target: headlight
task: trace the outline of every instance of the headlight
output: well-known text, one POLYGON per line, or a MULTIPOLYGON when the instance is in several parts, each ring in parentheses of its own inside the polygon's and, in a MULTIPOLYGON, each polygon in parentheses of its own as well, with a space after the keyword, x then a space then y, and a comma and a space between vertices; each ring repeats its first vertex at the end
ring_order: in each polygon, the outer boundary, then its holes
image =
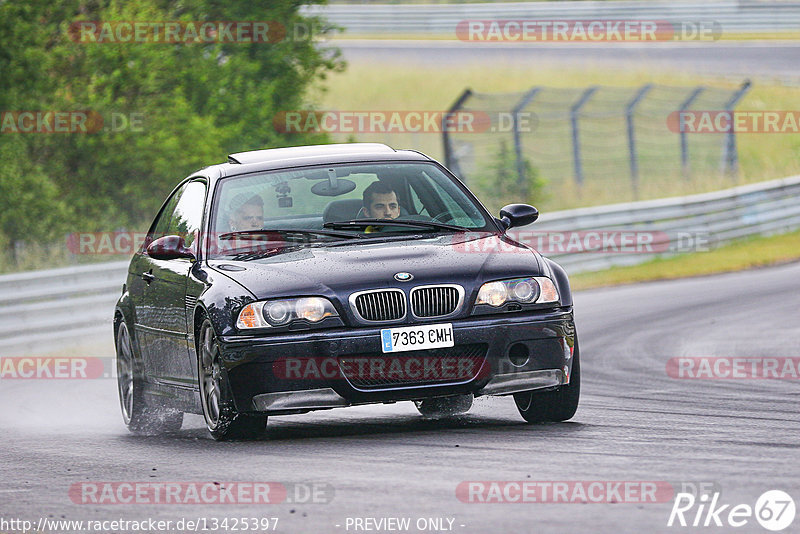
POLYGON ((269 324, 274 325, 280 325, 289 322, 291 315, 291 303, 284 301, 275 301, 271 302, 265 303, 263 307, 262 314, 269 324))
POLYGON ((298 318, 306 319, 311 322, 317 322, 325 317, 330 315, 330 311, 326 310, 326 304, 330 304, 327 300, 317 297, 312 298, 305 298, 297 300, 295 307, 295 312, 298 318))
POLYGON ((509 302, 516 302, 521 304, 548 303, 558 302, 559 298, 558 292, 552 280, 546 277, 530 277, 509 280, 489 282, 482 285, 477 295, 476 305, 484 304, 495 307, 499 307, 509 302))
POLYGON ((486 304, 497 307, 505 303, 508 299, 508 293, 507 286, 502 282, 491 282, 485 284, 480 288, 476 302, 476 304, 486 304))
POLYGON ((243 330, 248 329, 286 326, 297 320, 304 320, 312 323, 316 323, 327 317, 338 316, 337 312, 329 300, 321 297, 307 297, 296 299, 288 299, 254 302, 247 305, 239 312, 236 327, 243 330))
POLYGON ((551 279, 546 277, 536 277, 535 279, 539 284, 541 291, 536 303, 557 303, 559 300, 559 296, 558 291, 551 279))

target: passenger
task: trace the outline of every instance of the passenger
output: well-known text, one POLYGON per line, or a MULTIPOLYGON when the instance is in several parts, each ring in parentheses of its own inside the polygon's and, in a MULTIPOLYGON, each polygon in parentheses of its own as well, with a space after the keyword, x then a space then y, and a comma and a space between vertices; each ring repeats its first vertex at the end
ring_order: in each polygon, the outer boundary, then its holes
POLYGON ((244 231, 259 230, 263 228, 264 212, 264 202, 261 196, 257 195, 253 195, 249 197, 244 192, 234 197, 230 203, 231 208, 228 222, 230 231, 244 231))

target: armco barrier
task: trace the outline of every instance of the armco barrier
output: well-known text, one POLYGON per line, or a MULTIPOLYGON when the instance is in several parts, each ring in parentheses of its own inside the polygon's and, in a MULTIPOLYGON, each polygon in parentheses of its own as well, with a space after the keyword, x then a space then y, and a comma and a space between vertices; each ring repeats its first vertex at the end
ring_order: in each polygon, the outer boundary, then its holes
POLYGON ((800 2, 788 1, 751 1, 745 0, 697 1, 585 1, 436 4, 333 4, 325 6, 305 6, 300 9, 304 15, 322 15, 328 22, 345 29, 346 35, 423 34, 455 35, 458 23, 467 20, 513 20, 526 19, 549 20, 647 20, 672 22, 717 22, 723 33, 790 31, 796 32, 800 26, 800 2))
MULTIPOLYGON (((540 232, 573 232, 594 230, 654 231, 670 240, 680 239, 681 233, 703 234, 713 246, 741 237, 783 232, 800 228, 800 175, 715 192, 690 196, 579 209, 543 214, 539 221, 522 230, 540 232)), ((48 348, 68 348, 71 344, 94 339, 110 340, 112 332, 112 310, 126 276, 127 261, 13 274, 0 276, 0 356, 42 351, 48 348)), ((636 264, 652 259, 654 254, 580 252, 573 254, 548 254, 571 273, 597 270, 612 266, 636 264)))
MULTIPOLYGON (((578 209, 543 214, 538 222, 527 228, 536 232, 551 231, 574 232, 590 230, 614 231, 619 230, 647 232, 651 231, 666 235, 671 246, 679 246, 675 241, 687 235, 700 236, 713 247, 738 238, 784 232, 800 228, 800 175, 792 177, 747 185, 715 192, 688 196, 578 209)), ((567 255, 549 254, 550 257, 562 265, 570 272, 594 271, 613 266, 632 265, 653 259, 653 254, 611 252, 607 253, 581 252, 567 255)))
POLYGON ((78 342, 111 339, 113 307, 125 281, 128 263, 124 261, 19 273, 0 276, 0 357, 15 354, 37 353, 49 350, 67 349, 78 342))

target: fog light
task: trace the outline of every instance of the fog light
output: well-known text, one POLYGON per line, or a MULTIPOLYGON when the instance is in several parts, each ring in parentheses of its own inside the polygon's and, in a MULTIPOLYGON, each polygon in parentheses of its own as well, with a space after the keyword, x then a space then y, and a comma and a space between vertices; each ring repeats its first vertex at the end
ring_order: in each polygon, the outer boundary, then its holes
POLYGON ((529 351, 527 346, 523 343, 514 343, 510 348, 508 353, 508 357, 512 364, 518 367, 524 366, 528 362, 529 358, 529 351))

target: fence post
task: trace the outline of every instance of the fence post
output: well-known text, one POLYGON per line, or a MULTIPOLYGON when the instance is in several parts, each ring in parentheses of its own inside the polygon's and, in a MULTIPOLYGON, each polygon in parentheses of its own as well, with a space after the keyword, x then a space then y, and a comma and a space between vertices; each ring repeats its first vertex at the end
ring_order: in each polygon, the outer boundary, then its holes
POLYGON ((15 270, 19 270, 21 262, 21 258, 23 254, 25 247, 25 242, 20 240, 15 240, 13 243, 12 255, 13 257, 13 266, 15 270))
POLYGON ((681 116, 705 89, 704 87, 698 85, 681 104, 678 109, 678 125, 680 141, 681 157, 681 163, 682 173, 685 179, 690 179, 690 171, 687 133, 682 127, 681 116))
POLYGON ((519 123, 519 116, 523 109, 528 106, 540 89, 539 87, 534 87, 526 93, 513 109, 512 119, 514 144, 518 179, 518 185, 522 202, 529 202, 528 198, 530 189, 529 177, 526 176, 519 123))
POLYGON ((730 113, 730 125, 729 130, 726 134, 723 157, 723 173, 735 179, 738 178, 738 153, 736 143, 736 137, 734 123, 734 108, 750 88, 751 84, 750 80, 745 80, 738 90, 734 93, 725 105, 725 110, 730 113))
POLYGON ((652 84, 648 84, 641 87, 635 95, 629 102, 626 107, 626 119, 629 151, 631 180, 634 199, 639 199, 639 178, 638 159, 636 150, 634 126, 634 116, 635 108, 652 88, 652 84))
POLYGON ((449 115, 458 111, 469 97, 473 94, 471 89, 466 88, 453 104, 442 118, 442 136, 445 165, 450 170, 464 182, 465 178, 461 174, 458 164, 454 156, 453 150, 446 124, 449 115))
POLYGON ((578 116, 581 109, 591 97, 598 88, 597 86, 592 86, 585 90, 575 104, 571 107, 570 114, 572 133, 573 156, 574 168, 574 175, 577 186, 581 187, 583 183, 583 172, 581 160, 579 139, 578 122, 578 116))

